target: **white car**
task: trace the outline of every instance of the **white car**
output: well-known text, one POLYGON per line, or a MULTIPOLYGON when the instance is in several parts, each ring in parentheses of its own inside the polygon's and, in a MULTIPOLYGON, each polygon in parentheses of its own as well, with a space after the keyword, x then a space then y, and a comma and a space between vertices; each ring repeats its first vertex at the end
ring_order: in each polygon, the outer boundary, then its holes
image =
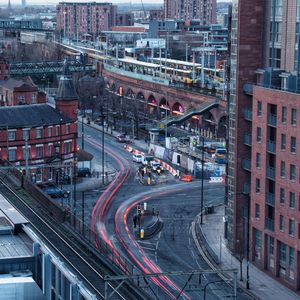
POLYGON ((139 163, 143 162, 142 161, 142 157, 144 157, 140 154, 134 154, 133 157, 133 161, 139 163))
POLYGON ((162 172, 163 171, 163 167, 162 166, 159 162, 155 161, 153 161, 151 162, 151 166, 153 170, 153 171, 157 171, 159 168, 162 172))

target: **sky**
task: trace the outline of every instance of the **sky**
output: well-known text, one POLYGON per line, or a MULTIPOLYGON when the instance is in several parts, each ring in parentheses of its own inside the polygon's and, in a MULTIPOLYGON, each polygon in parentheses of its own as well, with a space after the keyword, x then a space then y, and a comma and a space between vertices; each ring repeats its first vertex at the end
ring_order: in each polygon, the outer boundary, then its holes
MULTIPOLYGON (((131 3, 136 3, 140 4, 142 0, 103 0, 96 0, 96 2, 111 2, 116 4, 119 3, 128 3, 133 2, 131 3)), ((27 0, 27 3, 32 4, 54 4, 59 2, 61 1, 49 0, 50 1, 44 0, 27 0)), ((162 4, 163 2, 163 0, 143 0, 144 3, 153 4, 162 4)), ((12 5, 21 3, 21 0, 11 0, 12 5)), ((6 5, 8 2, 8 0, 0 0, 0 5, 6 5)), ((217 2, 229 2, 232 0, 217 0, 217 2)), ((87 0, 82 0, 82 2, 90 2, 87 0)), ((71 0, 67 0, 66 2, 72 2, 71 0)), ((78 2, 81 0, 73 0, 78 2)), ((89 1, 93 1, 95 0, 91 0, 89 1)), ((62 1, 64 0, 60 0, 62 1)))

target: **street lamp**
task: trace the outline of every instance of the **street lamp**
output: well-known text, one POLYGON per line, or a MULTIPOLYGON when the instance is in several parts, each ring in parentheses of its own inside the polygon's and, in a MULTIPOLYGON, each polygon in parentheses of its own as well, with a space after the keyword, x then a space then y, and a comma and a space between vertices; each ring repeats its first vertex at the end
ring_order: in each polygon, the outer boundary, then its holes
POLYGON ((201 196, 200 213, 200 223, 202 226, 203 222, 203 212, 204 194, 204 137, 202 136, 200 136, 201 142, 202 140, 201 151, 201 196))
POLYGON ((104 157, 105 152, 103 151, 105 150, 104 147, 105 147, 104 140, 104 134, 105 132, 104 127, 104 123, 105 115, 103 114, 99 116, 102 118, 102 182, 103 186, 105 184, 104 177, 105 170, 104 165, 105 158, 104 157))

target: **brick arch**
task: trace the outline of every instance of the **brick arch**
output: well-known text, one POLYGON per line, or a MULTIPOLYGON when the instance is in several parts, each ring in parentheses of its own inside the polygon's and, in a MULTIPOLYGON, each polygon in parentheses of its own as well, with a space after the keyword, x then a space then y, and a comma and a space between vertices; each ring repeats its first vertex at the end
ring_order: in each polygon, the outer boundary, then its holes
POLYGON ((172 105, 171 110, 171 114, 173 115, 177 115, 179 113, 184 113, 185 111, 184 106, 180 103, 182 102, 177 101, 172 105))
POLYGON ((166 98, 167 97, 162 97, 159 102, 159 114, 160 118, 162 118, 166 116, 166 111, 169 116, 170 112, 170 105, 166 98))
POLYGON ((126 94, 124 94, 128 97, 133 98, 135 98, 135 94, 133 90, 129 87, 128 89, 127 87, 126 94))
POLYGON ((153 94, 149 94, 151 95, 147 98, 147 110, 148 114, 153 115, 157 115, 158 111, 158 105, 159 105, 158 101, 153 94))

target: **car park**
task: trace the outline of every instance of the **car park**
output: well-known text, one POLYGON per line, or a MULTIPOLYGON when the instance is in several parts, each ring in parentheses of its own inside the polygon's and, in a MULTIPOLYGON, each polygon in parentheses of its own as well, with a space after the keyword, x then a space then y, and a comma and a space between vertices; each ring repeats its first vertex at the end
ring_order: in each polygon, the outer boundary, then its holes
POLYGON ((142 161, 142 157, 144 157, 140 154, 134 154, 133 157, 133 161, 139 163, 143 162, 142 161))

